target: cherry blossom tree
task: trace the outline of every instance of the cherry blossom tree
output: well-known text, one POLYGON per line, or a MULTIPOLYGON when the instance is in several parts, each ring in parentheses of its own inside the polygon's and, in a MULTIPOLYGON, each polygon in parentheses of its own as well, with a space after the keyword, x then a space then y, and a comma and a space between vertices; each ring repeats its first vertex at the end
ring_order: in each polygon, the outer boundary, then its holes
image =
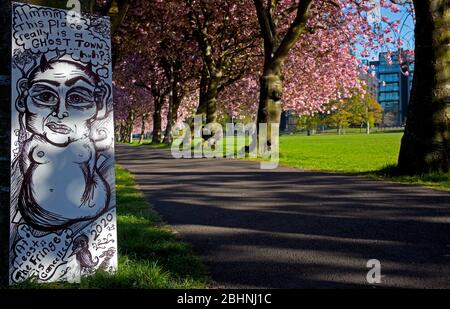
MULTIPOLYGON (((132 142, 131 134, 136 130, 136 123, 140 120, 141 127, 139 128, 141 133, 145 132, 146 127, 148 127, 150 115, 154 114, 155 109, 154 98, 148 88, 136 85, 137 81, 129 80, 130 76, 133 71, 133 66, 128 65, 128 58, 124 58, 122 62, 116 64, 115 68, 114 83, 114 91, 115 117, 117 140, 123 142, 132 142)), ((130 61, 136 58, 129 57, 130 61)))
POLYGON ((360 79, 360 71, 358 68, 358 61, 351 51, 350 42, 347 41, 344 35, 332 35, 327 38, 328 32, 319 28, 312 34, 305 34, 294 46, 286 60, 282 72, 284 80, 282 108, 285 110, 293 110, 299 115, 312 115, 319 112, 323 113, 334 106, 326 103, 331 101, 337 101, 351 96, 355 90, 364 92, 363 85, 360 79))
POLYGON ((257 36, 256 19, 249 0, 221 0, 219 5, 216 1, 206 0, 185 0, 188 16, 193 34, 197 42, 202 60, 202 68, 199 86, 200 90, 199 103, 197 114, 206 114, 206 123, 214 123, 217 119, 217 99, 220 92, 230 85, 239 80, 249 72, 255 69, 255 65, 252 61, 255 55, 259 52, 257 36))
MULTIPOLYGON (((137 80, 132 80, 134 87, 139 87, 145 89, 150 92, 152 98, 153 106, 152 120, 153 128, 152 140, 152 144, 162 144, 162 120, 163 116, 162 111, 168 94, 170 90, 170 86, 164 75, 164 70, 157 63, 153 65, 150 65, 148 70, 146 73, 140 75, 137 80)), ((139 67, 144 68, 144 65, 139 67)))
MULTIPOLYGON (((258 122, 278 123, 281 109, 294 110, 298 114, 312 114, 325 111, 329 106, 328 102, 348 97, 351 90, 358 89, 363 93, 363 88, 359 80, 357 49, 354 45, 361 44, 363 51, 358 51, 363 55, 382 46, 399 46, 399 40, 390 39, 390 35, 398 29, 400 22, 387 20, 382 16, 379 23, 370 23, 368 16, 376 1, 339 0, 293 1, 221 1, 221 5, 213 5, 212 1, 202 0, 142 1, 134 0, 129 13, 133 18, 126 20, 120 45, 130 52, 145 54, 148 62, 155 62, 153 66, 162 69, 164 81, 157 85, 168 84, 167 134, 174 123, 183 93, 192 92, 197 79, 199 104, 197 114, 207 114, 207 121, 215 121, 220 113, 236 118, 240 115, 250 115, 254 112, 256 93, 255 76, 260 76, 258 122), (262 47, 254 42, 259 42, 258 32, 262 38, 262 47), (189 84, 189 90, 183 91, 183 85, 189 84)), ((380 1, 379 6, 395 11, 397 6, 390 2, 380 1)), ((138 71, 142 72, 149 65, 143 65, 138 71)))
POLYGON ((132 6, 115 39, 121 54, 127 56, 132 55, 129 65, 135 67, 135 74, 131 75, 135 81, 134 86, 146 88, 152 94, 154 108, 152 120, 154 135, 153 143, 161 142, 163 123, 166 123, 166 131, 164 135, 164 142, 169 143, 171 139, 171 128, 177 120, 178 113, 183 97, 193 89, 193 80, 198 79, 200 63, 196 44, 190 35, 191 33, 185 9, 179 5, 181 1, 144 1, 137 0, 130 2, 132 6))
POLYGON ((219 103, 219 113, 217 113, 231 122, 235 122, 237 121, 247 123, 256 121, 256 113, 258 106, 258 99, 259 87, 257 74, 248 74, 237 81, 231 84, 219 93, 218 99, 219 103))
POLYGON ((264 68, 260 78, 260 93, 258 113, 258 123, 268 123, 268 136, 270 137, 270 124, 279 123, 282 107, 282 97, 286 93, 283 81, 288 84, 287 101, 286 106, 297 109, 302 113, 312 113, 323 110, 323 106, 330 100, 345 97, 350 89, 357 88, 363 89, 357 83, 356 58, 355 47, 358 43, 366 51, 376 48, 390 40, 384 40, 391 30, 379 34, 379 23, 371 24, 367 14, 378 5, 395 11, 396 5, 383 1, 335 0, 270 0, 266 2, 262 0, 253 0, 257 14, 264 47, 264 68), (302 72, 296 74, 294 70, 302 72))

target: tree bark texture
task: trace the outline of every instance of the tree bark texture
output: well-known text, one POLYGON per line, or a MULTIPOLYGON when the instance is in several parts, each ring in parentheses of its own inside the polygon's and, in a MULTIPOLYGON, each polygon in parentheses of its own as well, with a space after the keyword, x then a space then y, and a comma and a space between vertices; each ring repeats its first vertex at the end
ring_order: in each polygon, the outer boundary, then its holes
POLYGON ((155 109, 153 113, 153 129, 152 144, 161 144, 162 140, 162 135, 161 112, 164 102, 165 97, 162 95, 158 97, 155 97, 155 109))
POLYGON ((268 1, 265 6, 262 0, 254 0, 255 7, 264 44, 264 57, 265 61, 263 74, 260 80, 260 94, 257 123, 267 123, 267 145, 269 149, 271 145, 271 130, 272 124, 279 124, 282 110, 282 96, 283 92, 282 75, 281 71, 283 64, 291 49, 305 30, 306 24, 308 20, 308 15, 312 0, 301 0, 298 5, 295 19, 291 23, 285 35, 281 39, 277 30, 274 13, 278 1, 268 1))
POLYGON ((434 172, 449 172, 450 157, 450 2, 446 0, 414 0, 416 15, 415 44, 415 69, 412 92, 408 110, 405 132, 402 141, 398 164, 398 171, 403 174, 419 174, 434 172))

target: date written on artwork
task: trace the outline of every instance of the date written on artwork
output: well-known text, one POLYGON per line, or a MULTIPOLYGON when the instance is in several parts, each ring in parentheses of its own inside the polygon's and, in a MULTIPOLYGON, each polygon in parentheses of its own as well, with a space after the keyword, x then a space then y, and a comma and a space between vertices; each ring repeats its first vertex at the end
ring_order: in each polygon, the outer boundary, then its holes
POLYGON ((254 306, 272 303, 272 295, 268 293, 268 294, 242 293, 224 293, 220 294, 220 297, 209 295, 190 295, 187 293, 182 294, 177 297, 177 304, 196 304, 201 305, 207 307, 211 305, 224 305, 229 304, 233 305, 238 304, 252 305, 254 306))

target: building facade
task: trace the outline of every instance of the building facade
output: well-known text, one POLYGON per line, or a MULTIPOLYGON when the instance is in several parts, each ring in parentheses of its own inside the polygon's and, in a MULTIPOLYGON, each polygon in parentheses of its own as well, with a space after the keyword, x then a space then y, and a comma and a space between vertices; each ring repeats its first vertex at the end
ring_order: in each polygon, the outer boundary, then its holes
MULTIPOLYGON (((378 79, 375 74, 373 76, 371 73, 361 71, 359 76, 362 81, 366 84, 366 90, 370 96, 373 100, 378 101, 379 89, 379 83, 378 79)), ((369 67, 370 65, 368 61, 364 60, 363 64, 369 67)))
POLYGON ((384 110, 383 123, 386 126, 403 126, 406 120, 407 109, 410 97, 414 72, 414 60, 408 53, 402 52, 404 55, 400 64, 398 53, 392 53, 389 55, 386 53, 379 53, 379 60, 369 62, 369 74, 375 77, 377 88, 378 86, 377 100, 382 106, 384 110))

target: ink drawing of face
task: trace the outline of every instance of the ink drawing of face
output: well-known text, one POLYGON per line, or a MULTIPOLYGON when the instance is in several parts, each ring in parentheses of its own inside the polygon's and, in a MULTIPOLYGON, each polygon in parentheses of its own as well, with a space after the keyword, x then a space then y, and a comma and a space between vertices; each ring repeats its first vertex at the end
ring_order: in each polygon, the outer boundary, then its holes
POLYGON ((104 94, 98 86, 100 79, 88 68, 71 60, 57 60, 47 63, 44 59, 44 64, 42 64, 31 73, 26 81, 27 85, 21 87, 28 90, 28 96, 24 98, 26 126, 28 131, 41 136, 55 145, 66 145, 89 135, 91 123, 96 119, 100 104, 103 105, 107 102, 98 102, 100 92, 104 94))

